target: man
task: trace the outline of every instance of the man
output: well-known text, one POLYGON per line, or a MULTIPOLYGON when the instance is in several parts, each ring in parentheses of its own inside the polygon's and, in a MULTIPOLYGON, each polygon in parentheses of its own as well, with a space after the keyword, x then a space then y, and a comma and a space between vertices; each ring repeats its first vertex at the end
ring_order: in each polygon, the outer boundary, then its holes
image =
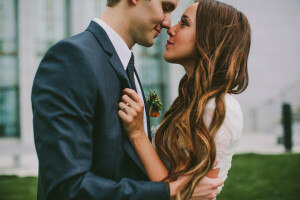
MULTIPOLYGON (((183 179, 169 183, 157 182, 150 182, 124 131, 123 126, 118 116, 118 104, 121 98, 123 89, 129 87, 134 88, 143 99, 143 91, 136 72, 133 72, 133 81, 126 70, 129 62, 133 63, 133 56, 130 50, 135 43, 145 46, 151 46, 163 27, 170 28, 170 14, 176 7, 179 0, 108 0, 107 6, 101 18, 93 20, 86 31, 58 43, 49 49, 39 67, 35 79, 32 92, 32 102, 34 118, 34 134, 39 163, 38 199, 107 199, 111 200, 126 199, 140 199, 151 200, 170 199, 170 195, 174 196, 183 179)), ((195 198, 203 199, 214 198, 217 192, 216 187, 223 183, 218 179, 212 179, 206 178, 200 182, 194 193, 195 198)), ((149 120, 145 115, 145 129, 150 139, 149 120)))

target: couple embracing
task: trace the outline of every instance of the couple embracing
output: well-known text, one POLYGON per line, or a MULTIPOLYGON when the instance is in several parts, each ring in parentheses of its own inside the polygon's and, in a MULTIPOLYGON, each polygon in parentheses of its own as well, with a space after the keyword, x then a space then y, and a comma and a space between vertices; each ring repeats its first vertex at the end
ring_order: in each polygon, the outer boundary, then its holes
POLYGON ((237 146, 242 130, 243 115, 238 102, 231 94, 238 94, 246 89, 248 82, 247 62, 250 46, 250 26, 244 14, 232 7, 214 0, 200 0, 190 6, 183 14, 180 22, 171 28, 171 13, 176 7, 179 0, 107 0, 107 6, 100 19, 95 18, 84 32, 59 42, 49 49, 40 64, 33 84, 32 99, 35 144, 39 160, 38 199, 121 200, 163 200, 214 199, 220 191, 226 178, 231 165, 231 160, 237 146), (142 86, 135 68, 133 54, 130 49, 136 44, 148 47, 153 45, 162 28, 166 28, 170 37, 167 42, 164 57, 167 62, 181 64, 186 72, 179 84, 179 95, 165 114, 162 122, 151 138, 148 109, 142 86))

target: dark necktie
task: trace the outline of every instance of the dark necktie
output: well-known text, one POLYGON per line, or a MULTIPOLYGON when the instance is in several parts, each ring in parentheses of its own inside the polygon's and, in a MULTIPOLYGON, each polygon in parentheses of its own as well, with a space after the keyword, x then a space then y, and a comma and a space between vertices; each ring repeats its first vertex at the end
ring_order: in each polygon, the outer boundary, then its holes
POLYGON ((128 65, 126 71, 128 77, 132 86, 132 90, 133 88, 136 92, 137 91, 134 79, 134 73, 135 69, 134 62, 134 57, 133 53, 131 53, 131 57, 128 65))
MULTIPOLYGON (((133 89, 137 92, 137 91, 134 79, 134 72, 136 75, 136 77, 138 81, 140 86, 141 86, 141 83, 138 75, 135 68, 134 63, 134 57, 133 53, 131 53, 131 57, 127 68, 126 71, 128 77, 131 83, 133 89)), ((146 116, 147 122, 148 136, 150 140, 151 141, 152 141, 150 129, 149 113, 146 101, 144 94, 143 89, 144 88, 140 87, 142 93, 143 99, 145 103, 146 116)))

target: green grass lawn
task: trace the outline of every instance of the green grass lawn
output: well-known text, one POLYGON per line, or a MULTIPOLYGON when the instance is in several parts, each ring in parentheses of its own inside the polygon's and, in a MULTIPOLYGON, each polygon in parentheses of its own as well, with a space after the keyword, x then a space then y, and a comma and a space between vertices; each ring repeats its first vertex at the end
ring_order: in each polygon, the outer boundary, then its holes
POLYGON ((37 189, 37 178, 35 177, 30 177, 20 178, 16 176, 0 176, 0 200, 33 200, 37 199, 36 195, 37 189))
MULTIPOLYGON (((300 154, 267 155, 245 154, 233 156, 233 165, 229 173, 229 176, 221 193, 217 199, 220 200, 296 200, 300 199, 300 154)), ((36 198, 37 177, 29 177, 21 178, 14 176, 0 176, 0 200, 32 200, 36 198)))
POLYGON ((217 199, 220 200, 296 200, 300 200, 300 154, 267 155, 245 154, 243 155, 238 155, 234 156, 232 168, 229 172, 229 176, 221 193, 217 199))

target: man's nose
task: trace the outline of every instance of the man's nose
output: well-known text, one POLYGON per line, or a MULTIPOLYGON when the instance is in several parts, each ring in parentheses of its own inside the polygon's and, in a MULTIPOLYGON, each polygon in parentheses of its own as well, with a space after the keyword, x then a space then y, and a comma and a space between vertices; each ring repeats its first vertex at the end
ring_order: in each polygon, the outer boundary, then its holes
POLYGON ((162 28, 170 29, 171 27, 171 13, 166 13, 162 22, 161 23, 162 28))

